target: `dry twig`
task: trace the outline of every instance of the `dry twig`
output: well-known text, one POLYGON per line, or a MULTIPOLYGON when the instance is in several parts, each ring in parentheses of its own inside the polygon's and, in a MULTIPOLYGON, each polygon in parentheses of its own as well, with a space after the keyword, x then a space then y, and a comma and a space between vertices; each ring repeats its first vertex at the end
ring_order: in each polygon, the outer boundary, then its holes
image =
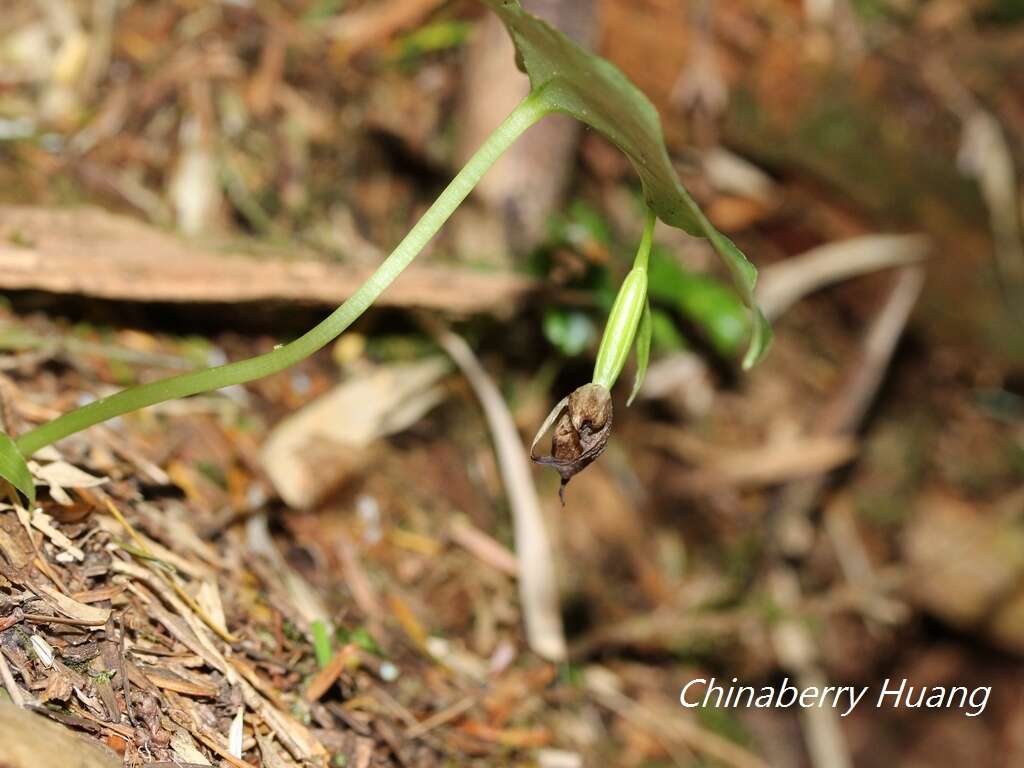
POLYGON ((516 552, 519 564, 519 586, 527 633, 531 648, 545 659, 558 660, 565 659, 566 649, 561 619, 552 550, 537 494, 526 458, 526 452, 507 406, 497 387, 486 373, 465 341, 449 330, 429 320, 424 320, 432 335, 463 372, 481 403, 491 431, 505 488, 512 508, 515 528, 516 552))

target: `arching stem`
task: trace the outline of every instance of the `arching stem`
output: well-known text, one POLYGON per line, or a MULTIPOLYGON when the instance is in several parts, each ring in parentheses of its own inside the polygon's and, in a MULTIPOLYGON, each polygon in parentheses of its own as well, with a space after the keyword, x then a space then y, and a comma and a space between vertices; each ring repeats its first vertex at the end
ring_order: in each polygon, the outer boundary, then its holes
POLYGON ((373 303, 425 247, 494 163, 526 130, 551 111, 539 91, 529 94, 488 138, 394 250, 360 288, 323 321, 299 338, 271 352, 241 361, 169 378, 127 389, 67 413, 20 436, 14 441, 22 455, 28 457, 41 448, 103 421, 161 402, 248 382, 284 370, 316 352, 336 338, 373 303))

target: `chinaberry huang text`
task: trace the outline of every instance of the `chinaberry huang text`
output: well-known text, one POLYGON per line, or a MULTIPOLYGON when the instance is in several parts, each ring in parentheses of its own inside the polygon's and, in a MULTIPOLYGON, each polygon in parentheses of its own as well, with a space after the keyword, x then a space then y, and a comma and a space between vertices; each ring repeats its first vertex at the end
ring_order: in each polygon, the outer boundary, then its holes
POLYGON ((960 709, 966 717, 976 717, 983 713, 989 701, 992 687, 942 686, 926 686, 912 685, 905 679, 886 679, 876 686, 832 686, 799 688, 786 677, 780 685, 758 687, 739 684, 735 676, 728 682, 720 682, 714 677, 692 679, 681 688, 680 703, 685 708, 715 707, 720 708, 831 707, 837 709, 842 717, 846 717, 860 705, 872 705, 876 708, 960 709))

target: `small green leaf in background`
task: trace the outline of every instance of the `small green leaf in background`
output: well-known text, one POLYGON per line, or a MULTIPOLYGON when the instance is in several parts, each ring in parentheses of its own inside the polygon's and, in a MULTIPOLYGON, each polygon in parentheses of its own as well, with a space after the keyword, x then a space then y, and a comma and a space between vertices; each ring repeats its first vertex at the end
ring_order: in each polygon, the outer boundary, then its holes
POLYGON ((637 369, 633 387, 627 402, 627 407, 631 404, 638 393, 643 383, 649 363, 653 325, 650 304, 647 300, 636 335, 637 369))
POLYGON ((692 273, 680 267, 664 249, 656 248, 652 251, 649 269, 649 294, 655 303, 670 308, 702 330, 711 346, 716 352, 724 357, 732 357, 738 352, 750 329, 748 315, 741 301, 727 285, 712 276, 692 273))
POLYGON ((34 505, 36 499, 34 482, 25 460, 12 439, 4 433, 0 431, 0 477, 9 482, 28 499, 30 505, 34 505))
POLYGON ((317 0, 305 13, 302 18, 302 22, 313 24, 319 24, 324 22, 341 12, 347 4, 347 0, 317 0))
POLYGON ((395 44, 398 51, 397 59, 407 64, 424 55, 443 51, 459 47, 465 42, 471 31, 472 25, 468 22, 453 20, 448 20, 428 24, 407 35, 395 44))
POLYGON ((320 619, 316 619, 311 622, 311 631, 315 657, 320 668, 327 666, 329 664, 333 654, 330 629, 326 622, 320 619))
POLYGON ((575 357, 587 349, 597 336, 597 331, 591 318, 581 311, 557 308, 548 310, 544 315, 543 324, 543 332, 548 341, 556 347, 567 357, 575 357))
POLYGON ((668 354, 678 352, 689 348, 687 341, 677 328, 675 319, 671 314, 655 306, 652 310, 652 349, 661 354, 668 354))
POLYGON ((755 302, 756 269, 730 240, 715 229, 680 182, 668 156, 657 111, 651 103, 621 71, 609 62, 582 49, 550 25, 524 11, 517 0, 482 0, 500 17, 513 39, 519 65, 529 76, 533 92, 554 110, 566 113, 590 126, 616 145, 629 157, 641 179, 647 204, 661 220, 693 235, 707 238, 727 267, 737 290, 753 316, 751 338, 743 365, 749 369, 765 355, 771 340, 771 329, 755 302))
POLYGON ((549 239, 570 245, 585 255, 600 253, 606 256, 612 241, 612 232, 609 224, 599 211, 584 199, 577 198, 570 202, 565 212, 552 215, 549 224, 549 239))
POLYGON ((336 632, 336 636, 339 642, 343 644, 353 643, 361 649, 379 656, 385 656, 384 651, 365 626, 358 626, 351 630, 339 627, 336 632))

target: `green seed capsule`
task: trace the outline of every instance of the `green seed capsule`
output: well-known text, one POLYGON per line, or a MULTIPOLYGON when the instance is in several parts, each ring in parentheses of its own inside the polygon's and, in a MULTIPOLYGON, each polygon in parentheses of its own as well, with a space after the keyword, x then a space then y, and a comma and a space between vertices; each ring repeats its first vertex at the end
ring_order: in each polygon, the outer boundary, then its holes
POLYGON ((633 268, 625 278, 610 313, 600 345, 594 369, 593 382, 611 390, 620 374, 629 355, 647 300, 647 266, 633 268))

